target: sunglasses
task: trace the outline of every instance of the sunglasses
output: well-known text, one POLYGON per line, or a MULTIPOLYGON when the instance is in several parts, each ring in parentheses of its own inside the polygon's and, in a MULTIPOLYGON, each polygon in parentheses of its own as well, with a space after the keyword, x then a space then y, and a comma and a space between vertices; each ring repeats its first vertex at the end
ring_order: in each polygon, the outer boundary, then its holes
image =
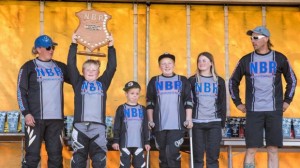
POLYGON ((253 40, 258 40, 264 38, 266 36, 260 35, 256 36, 251 36, 250 39, 253 40))
POLYGON ((50 46, 45 49, 48 51, 52 50, 50 49, 55 50, 55 46, 50 46))

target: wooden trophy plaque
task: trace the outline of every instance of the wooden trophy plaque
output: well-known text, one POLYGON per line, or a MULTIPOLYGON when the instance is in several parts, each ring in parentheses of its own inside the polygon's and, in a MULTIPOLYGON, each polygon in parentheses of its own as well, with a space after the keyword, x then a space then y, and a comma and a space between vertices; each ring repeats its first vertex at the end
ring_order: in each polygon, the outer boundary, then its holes
POLYGON ((111 19, 111 16, 106 13, 107 12, 92 10, 82 10, 78 12, 77 11, 76 16, 80 19, 80 23, 75 32, 77 35, 77 42, 82 45, 83 45, 86 50, 87 51, 80 51, 76 54, 82 55, 95 56, 100 57, 104 57, 105 55, 104 53, 100 53, 100 47, 102 47, 108 44, 108 39, 110 34, 107 29, 107 21, 111 19), (97 49, 97 52, 93 52, 93 51, 97 49))

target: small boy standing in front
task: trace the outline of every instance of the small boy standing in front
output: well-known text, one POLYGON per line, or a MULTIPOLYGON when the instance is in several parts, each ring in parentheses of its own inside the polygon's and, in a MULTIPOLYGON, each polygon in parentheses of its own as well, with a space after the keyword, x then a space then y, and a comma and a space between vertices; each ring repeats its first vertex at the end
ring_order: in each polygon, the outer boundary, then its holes
POLYGON ((146 166, 144 157, 143 146, 145 146, 145 148, 148 152, 150 149, 150 142, 146 110, 144 106, 138 104, 138 101, 141 87, 138 83, 134 81, 129 81, 131 82, 126 83, 124 89, 127 100, 125 104, 120 105, 117 109, 115 117, 114 128, 114 138, 112 147, 116 150, 120 150, 121 154, 120 161, 120 168, 130 168, 131 164, 131 155, 133 156, 132 165, 136 168, 142 168, 146 166))
POLYGON ((71 163, 71 168, 81 168, 86 167, 86 163, 89 155, 92 161, 92 168, 106 168, 106 161, 107 143, 105 129, 106 105, 107 91, 110 85, 116 70, 117 63, 116 58, 116 51, 113 45, 113 40, 112 36, 109 37, 108 46, 108 60, 105 71, 99 78, 100 69, 100 61, 90 59, 84 62, 82 70, 84 75, 80 75, 77 65, 77 59, 76 55, 77 51, 77 39, 78 37, 75 33, 72 37, 72 43, 69 50, 67 66, 70 76, 70 80, 74 91, 75 97, 74 125, 72 133, 72 146, 74 151, 71 163))

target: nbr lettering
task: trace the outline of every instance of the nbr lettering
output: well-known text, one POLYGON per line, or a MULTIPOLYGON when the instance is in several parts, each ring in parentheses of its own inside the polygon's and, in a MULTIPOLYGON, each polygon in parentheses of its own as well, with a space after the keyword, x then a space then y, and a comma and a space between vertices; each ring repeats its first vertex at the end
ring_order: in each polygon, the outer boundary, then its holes
POLYGON ((254 74, 265 73, 275 74, 276 72, 277 67, 277 63, 274 61, 271 61, 267 62, 250 62, 250 74, 254 74))
POLYGON ((128 108, 130 109, 124 109, 124 112, 125 118, 143 118, 144 116, 143 117, 143 113, 142 109, 132 108, 128 108))
POLYGON ((43 76, 61 76, 63 75, 61 69, 58 67, 54 67, 53 69, 51 68, 37 68, 39 67, 35 68, 36 73, 37 71, 37 75, 38 77, 43 76))
POLYGON ((182 86, 182 82, 180 81, 156 81, 156 89, 159 90, 181 90, 182 86))
POLYGON ((102 90, 102 83, 97 81, 94 83, 95 82, 90 82, 84 81, 86 82, 83 82, 81 89, 84 90, 94 91, 98 90, 102 90))
POLYGON ((202 83, 195 83, 195 91, 198 92, 202 92, 209 93, 207 92, 217 93, 218 89, 217 83, 212 83, 204 82, 202 83))
POLYGON ((104 15, 102 15, 98 14, 100 15, 87 13, 85 14, 84 15, 84 19, 87 20, 96 20, 103 21, 104 19, 104 15))

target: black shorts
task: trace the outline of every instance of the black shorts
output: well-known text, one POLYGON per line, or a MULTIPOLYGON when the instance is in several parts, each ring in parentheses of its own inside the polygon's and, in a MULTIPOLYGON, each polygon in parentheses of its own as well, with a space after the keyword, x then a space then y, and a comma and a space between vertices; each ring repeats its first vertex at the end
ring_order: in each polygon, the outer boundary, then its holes
POLYGON ((264 145, 264 131, 265 129, 265 134, 266 146, 273 146, 282 147, 283 145, 282 124, 282 112, 278 112, 277 111, 273 112, 247 112, 246 115, 245 137, 246 141, 246 147, 249 148, 256 148, 263 147, 264 145))

